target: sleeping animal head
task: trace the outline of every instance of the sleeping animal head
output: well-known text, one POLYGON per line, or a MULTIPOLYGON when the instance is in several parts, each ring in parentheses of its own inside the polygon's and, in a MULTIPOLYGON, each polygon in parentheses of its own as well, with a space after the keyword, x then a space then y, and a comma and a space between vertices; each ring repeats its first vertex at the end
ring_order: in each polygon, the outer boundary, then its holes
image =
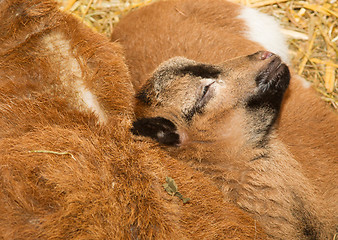
POLYGON ((250 55, 236 58, 217 65, 199 63, 182 57, 175 57, 161 64, 137 94, 136 115, 137 119, 133 124, 132 132, 137 135, 141 135, 150 137, 165 145, 180 146, 193 142, 198 143, 211 143, 219 141, 238 142, 242 144, 261 145, 269 140, 269 134, 278 115, 283 95, 289 84, 290 74, 287 66, 281 62, 279 57, 269 52, 263 51, 250 55))

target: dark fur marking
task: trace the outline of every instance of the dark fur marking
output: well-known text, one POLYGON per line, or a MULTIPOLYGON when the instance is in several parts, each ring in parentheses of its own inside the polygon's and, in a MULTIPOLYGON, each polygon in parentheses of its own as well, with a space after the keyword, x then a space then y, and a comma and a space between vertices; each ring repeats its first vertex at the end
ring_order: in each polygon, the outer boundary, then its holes
POLYGON ((312 240, 316 240, 321 239, 320 235, 318 230, 321 228, 321 224, 316 217, 311 214, 304 207, 304 203, 300 197, 295 193, 293 191, 293 196, 295 200, 295 203, 298 203, 297 206, 294 206, 293 213, 300 221, 299 223, 299 227, 302 231, 302 233, 304 237, 303 239, 312 240))
POLYGON ((143 118, 133 122, 133 126, 131 130, 132 133, 136 135, 140 135, 150 137, 158 141, 159 143, 174 146, 172 145, 177 145, 180 143, 179 134, 176 133, 177 129, 175 125, 170 120, 160 117, 155 117, 153 118, 143 118))
POLYGON ((262 154, 261 154, 257 156, 250 160, 250 162, 251 162, 263 159, 264 161, 264 159, 268 159, 270 157, 269 154, 265 153, 264 153, 262 154))
POLYGON ((257 109, 263 107, 267 107, 273 110, 278 114, 285 91, 289 85, 290 77, 290 73, 288 68, 284 65, 272 78, 266 79, 268 77, 264 71, 258 75, 256 79, 257 87, 259 88, 258 93, 248 99, 247 103, 247 107, 251 109, 257 109))
POLYGON ((145 103, 145 104, 150 106, 152 102, 150 97, 149 97, 147 93, 147 89, 143 88, 142 87, 141 91, 138 92, 136 96, 136 99, 143 103, 145 103))
POLYGON ((178 70, 178 74, 182 74, 184 75, 188 74, 196 77, 207 78, 218 78, 221 73, 221 70, 211 65, 201 64, 197 64, 195 65, 190 65, 183 67, 178 70))
MULTIPOLYGON (((268 71, 263 71, 255 78, 258 88, 258 92, 254 95, 248 98, 246 105, 247 109, 250 114, 254 115, 257 121, 264 122, 266 127, 262 128, 256 130, 257 134, 262 135, 262 139, 257 143, 257 147, 261 147, 267 144, 269 140, 269 135, 279 115, 280 110, 282 101, 285 91, 289 85, 290 77, 290 73, 288 67, 285 65, 283 65, 272 74, 268 71), (271 114, 272 118, 268 119, 264 119, 263 116, 267 111, 271 114)), ((274 62, 270 65, 279 63, 274 62)))

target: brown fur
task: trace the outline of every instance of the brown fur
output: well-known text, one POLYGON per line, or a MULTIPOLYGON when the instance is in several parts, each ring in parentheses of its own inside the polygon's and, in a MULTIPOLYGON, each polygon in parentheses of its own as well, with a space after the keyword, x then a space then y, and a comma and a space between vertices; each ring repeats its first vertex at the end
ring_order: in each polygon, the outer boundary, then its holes
POLYGON ((2 0, 0 4, 0 187, 0 239, 211 239, 264 239, 265 235, 256 222, 236 207, 223 201, 222 195, 212 181, 183 163, 169 157, 150 143, 135 140, 129 131, 133 108, 133 90, 119 44, 109 42, 105 37, 95 33, 81 24, 73 16, 56 10, 54 2, 46 0, 2 0), (192 199, 190 203, 184 205, 178 197, 168 195, 163 188, 166 175, 176 180, 180 193, 192 199))
MULTIPOLYGON (((135 89, 139 89, 142 84, 147 80, 160 63, 174 56, 183 56, 197 61, 211 63, 218 63, 234 57, 252 53, 264 49, 260 45, 245 38, 242 34, 246 27, 243 21, 234 18, 238 15, 240 6, 222 0, 216 1, 197 1, 187 0, 185 1, 173 1, 159 2, 140 9, 124 17, 114 30, 112 40, 121 42, 124 46, 127 62, 130 68, 132 79, 135 89)), ((278 122, 278 137, 292 154, 300 165, 301 170, 306 178, 314 187, 314 191, 320 199, 324 201, 331 213, 324 211, 323 215, 337 216, 337 179, 335 175, 337 168, 337 139, 338 133, 337 114, 324 104, 312 88, 303 88, 303 81, 298 76, 293 76, 282 105, 281 116, 278 122)), ((338 221, 335 217, 331 224, 331 229, 335 229, 338 221)))
POLYGON ((281 100, 290 76, 285 66, 274 70, 276 56, 261 60, 266 52, 259 52, 253 55, 229 60, 220 65, 205 65, 181 58, 175 58, 162 64, 137 95, 139 102, 136 109, 138 119, 134 124, 133 133, 153 137, 159 141, 173 146, 165 148, 171 155, 188 163, 211 177, 222 190, 227 201, 235 203, 253 215, 263 226, 270 237, 276 239, 324 239, 334 234, 326 228, 326 217, 322 217, 321 207, 326 207, 315 194, 312 186, 304 175, 300 165, 288 152, 284 146, 276 137, 273 125, 279 110, 281 100), (263 73, 268 73, 260 84, 254 80, 263 73), (218 76, 203 76, 219 71, 218 76), (267 86, 263 86, 266 81, 270 82, 267 86), (186 69, 193 70, 184 74, 186 69))
POLYGON ((160 1, 135 11, 122 18, 113 31, 111 40, 120 42, 124 46, 127 64, 130 68, 132 82, 136 89, 139 89, 142 84, 147 80, 160 63, 176 56, 181 56, 198 61, 216 64, 228 59, 256 52, 265 49, 256 43, 243 39, 244 37, 238 33, 241 29, 245 29, 244 23, 239 19, 234 19, 239 13, 239 5, 222 0, 207 1, 203 0, 191 1, 160 1), (246 42, 241 44, 243 40, 246 42))
POLYGON ((281 116, 278 123, 278 131, 280 139, 283 141, 294 156, 303 166, 305 174, 316 187, 316 191, 330 206, 332 214, 336 216, 335 223, 338 224, 338 206, 337 202, 338 194, 338 180, 336 176, 338 160, 338 114, 324 102, 320 98, 313 88, 304 88, 302 83, 306 80, 300 78, 299 76, 295 76, 292 80, 282 105, 281 116))

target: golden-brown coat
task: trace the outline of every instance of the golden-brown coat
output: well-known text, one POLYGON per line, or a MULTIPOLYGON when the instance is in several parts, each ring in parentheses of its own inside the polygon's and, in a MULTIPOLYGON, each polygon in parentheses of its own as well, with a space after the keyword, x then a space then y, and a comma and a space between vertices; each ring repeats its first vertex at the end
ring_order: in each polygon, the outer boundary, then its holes
POLYGON ((160 66, 137 94, 136 117, 132 131, 138 135, 150 136, 168 147, 165 148, 171 155, 191 165, 213 179, 222 191, 226 200, 234 203, 248 212, 261 223, 269 237, 275 239, 324 239, 333 235, 332 230, 326 226, 326 221, 331 220, 328 215, 322 216, 327 205, 316 196, 313 187, 304 174, 300 165, 288 152, 284 145, 276 137, 274 124, 278 115, 282 99, 289 82, 290 74, 286 65, 281 63, 280 58, 265 51, 229 60, 217 65, 199 63, 180 57, 169 60, 160 66))
POLYGON ((211 239, 264 239, 264 235, 256 222, 235 206, 223 202, 221 193, 214 184, 200 173, 179 161, 171 158, 148 142, 135 141, 130 131, 130 120, 133 116, 133 91, 120 46, 81 24, 75 17, 57 10, 55 2, 47 0, 1 0, 0 5, 0 217, 0 239, 211 239), (192 200, 185 206, 179 198, 167 194, 162 186, 168 175, 175 180, 181 193, 192 200))
MULTIPOLYGON (((235 4, 221 0, 217 1, 187 0, 185 1, 173 1, 159 2, 140 9, 126 16, 116 27, 112 35, 112 41, 118 41, 124 45, 127 63, 129 66, 134 87, 138 90, 162 62, 172 57, 183 56, 196 61, 215 64, 231 58, 256 52, 267 48, 267 46, 259 42, 249 39, 248 35, 252 30, 248 21, 244 21, 241 15, 243 8, 235 4)), ((332 232, 335 231, 337 220, 337 179, 335 175, 337 168, 337 147, 338 125, 337 114, 322 102, 315 91, 300 77, 293 75, 291 79, 290 86, 286 92, 277 126, 278 137, 295 158, 300 166, 301 171, 312 186, 319 200, 325 202, 329 212, 323 211, 323 215, 328 217, 331 221, 330 226, 332 232)), ((267 40, 272 40, 276 32, 268 32, 267 40)))

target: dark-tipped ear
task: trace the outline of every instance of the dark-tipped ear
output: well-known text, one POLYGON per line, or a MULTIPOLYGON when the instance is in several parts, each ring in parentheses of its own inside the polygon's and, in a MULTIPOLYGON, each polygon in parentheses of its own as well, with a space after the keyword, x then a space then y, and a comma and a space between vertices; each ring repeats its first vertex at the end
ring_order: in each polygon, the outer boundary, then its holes
POLYGON ((137 120, 133 123, 133 127, 131 130, 133 134, 138 135, 147 136, 152 138, 156 140, 160 143, 167 145, 178 145, 180 142, 180 138, 178 133, 177 132, 177 128, 174 123, 167 119, 160 117, 156 117, 152 118, 144 118, 137 120))

